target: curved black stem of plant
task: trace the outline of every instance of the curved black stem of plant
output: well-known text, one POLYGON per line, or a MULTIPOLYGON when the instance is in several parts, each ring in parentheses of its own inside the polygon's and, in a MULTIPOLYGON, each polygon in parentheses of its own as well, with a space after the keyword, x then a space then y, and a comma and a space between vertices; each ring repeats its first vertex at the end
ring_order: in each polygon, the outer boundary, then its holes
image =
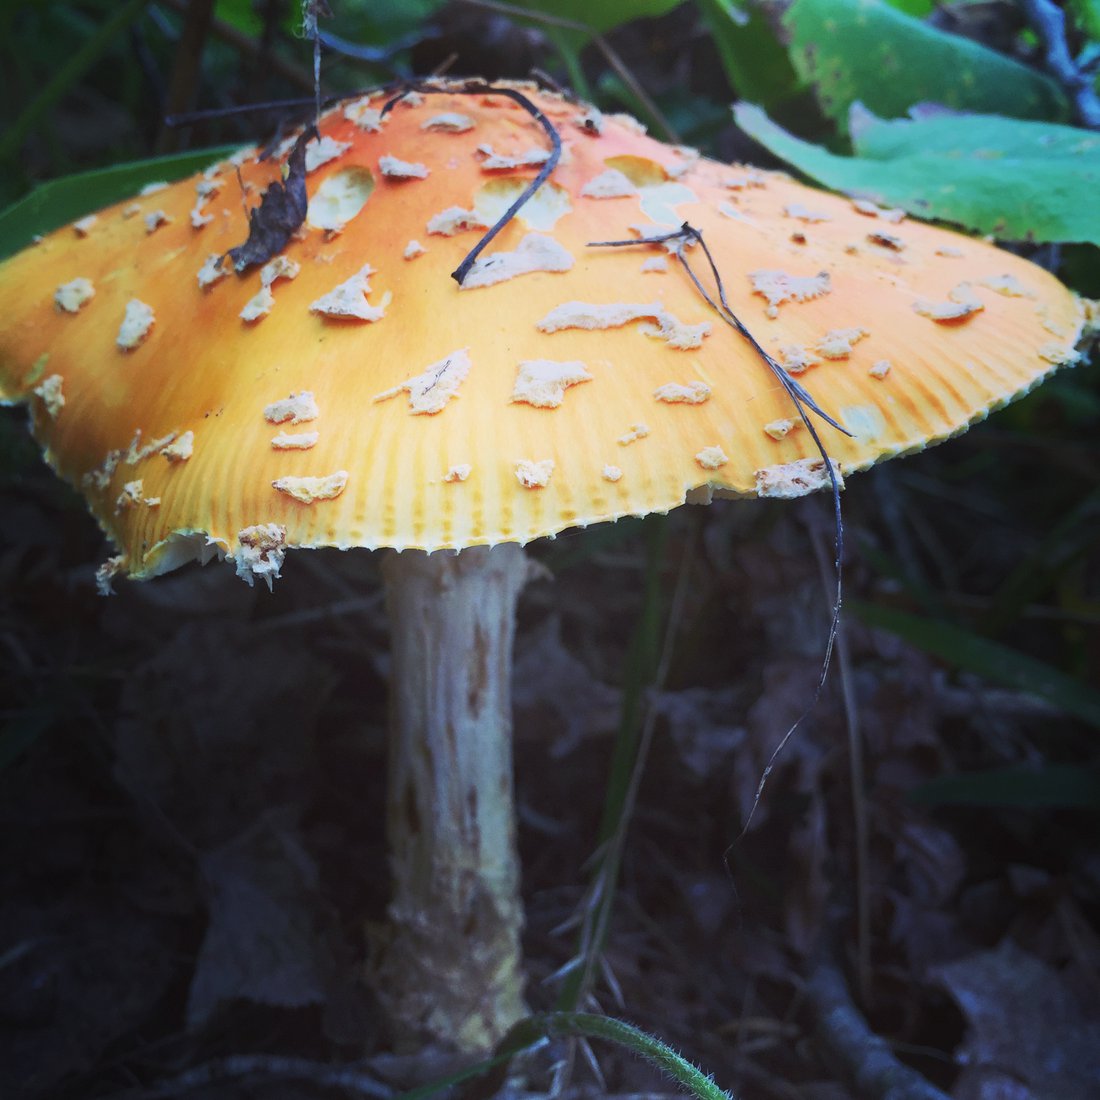
POLYGON ((428 83, 412 83, 386 102, 381 112, 382 118, 403 98, 411 92, 435 94, 500 95, 512 100, 521 106, 541 125, 551 144, 551 153, 539 172, 499 219, 482 237, 477 244, 466 256, 451 276, 461 286, 467 274, 480 254, 548 178, 559 162, 562 149, 561 139, 556 128, 531 99, 514 88, 502 87, 480 81, 468 81, 460 85, 439 85, 428 83))
POLYGON ((679 229, 664 234, 629 240, 589 242, 591 247, 622 247, 681 242, 674 254, 700 295, 715 312, 747 341, 787 392, 824 462, 830 481, 834 506, 835 554, 835 596, 825 652, 817 685, 810 703, 789 728, 773 752, 761 776, 753 802, 742 829, 741 836, 746 832, 776 760, 797 728, 818 702, 826 680, 839 630, 842 603, 843 527, 839 479, 819 434, 809 414, 813 413, 851 439, 852 434, 821 408, 805 388, 791 376, 761 345, 729 305, 721 275, 700 230, 685 221, 679 229), (706 289, 684 255, 684 244, 697 243, 702 249, 714 280, 717 299, 706 289))

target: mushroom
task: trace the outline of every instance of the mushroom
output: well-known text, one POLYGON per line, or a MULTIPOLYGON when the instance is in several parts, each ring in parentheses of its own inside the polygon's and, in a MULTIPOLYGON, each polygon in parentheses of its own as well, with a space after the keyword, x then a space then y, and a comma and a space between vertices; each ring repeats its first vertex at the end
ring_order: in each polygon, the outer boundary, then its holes
POLYGON ((390 548, 384 567, 393 655, 388 831, 394 887, 391 935, 380 951, 373 980, 397 1026, 471 1050, 489 1047, 524 1011, 510 739, 510 672, 515 602, 528 574, 522 544, 567 529, 721 497, 794 497, 830 485, 829 468, 777 378, 743 336, 712 310, 679 263, 645 264, 646 258, 697 259, 683 240, 657 241, 687 222, 704 236, 738 319, 850 434, 819 428, 830 460, 840 476, 953 436, 1077 357, 1085 306, 1044 270, 985 243, 911 221, 889 220, 890 249, 868 244, 866 211, 771 172, 743 173, 652 141, 632 119, 583 111, 565 98, 516 84, 557 130, 567 151, 548 179, 477 258, 460 286, 450 273, 539 172, 546 131, 517 101, 454 83, 382 115, 378 96, 327 112, 317 123, 325 155, 294 159, 306 136, 283 146, 289 168, 248 149, 204 172, 207 217, 193 222, 195 179, 158 190, 155 234, 122 203, 49 236, 0 267, 0 399, 30 405, 34 432, 58 473, 84 489, 91 511, 119 550, 99 571, 105 590, 115 574, 146 579, 215 553, 271 586, 290 548, 390 548), (238 164, 246 195, 307 192, 308 213, 231 269, 227 254, 250 234, 234 193, 238 164), (813 209, 793 244, 790 211, 813 209), (262 292, 263 317, 242 321, 242 310, 262 292), (590 248, 607 240, 637 240, 638 248, 590 248), (259 268, 284 256, 281 281, 259 268), (423 173, 386 172, 393 162, 424 167, 423 173), (440 132, 438 118, 462 116, 463 125, 440 132))

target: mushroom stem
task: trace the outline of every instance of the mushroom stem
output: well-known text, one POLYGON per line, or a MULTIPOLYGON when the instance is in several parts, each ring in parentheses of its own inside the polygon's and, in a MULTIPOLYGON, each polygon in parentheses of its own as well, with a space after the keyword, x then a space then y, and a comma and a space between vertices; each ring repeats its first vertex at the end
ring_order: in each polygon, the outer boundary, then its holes
POLYGON ((374 969, 374 985, 394 1027, 405 1035, 427 1036, 466 1051, 488 1050, 523 1014, 520 935, 523 919, 515 838, 511 741, 511 674, 516 602, 529 570, 524 553, 516 544, 464 549, 458 553, 409 551, 387 555, 383 568, 392 636, 391 719, 387 820, 394 893, 390 907, 391 927, 374 969))

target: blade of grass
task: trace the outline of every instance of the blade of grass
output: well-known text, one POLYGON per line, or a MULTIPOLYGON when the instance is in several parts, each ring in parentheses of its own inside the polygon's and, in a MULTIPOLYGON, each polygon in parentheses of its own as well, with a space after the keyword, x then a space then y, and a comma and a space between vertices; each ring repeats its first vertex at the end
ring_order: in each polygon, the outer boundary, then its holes
POLYGON ((961 669, 975 673, 993 682, 1043 698, 1063 711, 1100 728, 1100 692, 1043 662, 957 626, 906 612, 857 601, 849 601, 846 608, 866 625, 885 630, 961 669))
POLYGON ((23 141, 44 113, 64 95, 99 58, 115 38, 133 22, 147 4, 149 0, 130 0, 117 9, 81 47, 71 55, 34 99, 24 109, 7 132, 0 139, 0 163, 16 156, 23 141))
POLYGON ((224 146, 148 159, 75 174, 42 184, 29 194, 0 212, 0 260, 30 244, 35 235, 43 234, 75 220, 85 214, 132 196, 145 184, 162 180, 170 182, 186 176, 235 151, 238 146, 224 146))
POLYGON ((916 803, 929 806, 944 806, 948 805, 1024 809, 1079 809, 1100 811, 1100 776, 1095 769, 1069 764, 1053 764, 1035 769, 998 769, 939 777, 923 784, 909 793, 909 798, 916 803))

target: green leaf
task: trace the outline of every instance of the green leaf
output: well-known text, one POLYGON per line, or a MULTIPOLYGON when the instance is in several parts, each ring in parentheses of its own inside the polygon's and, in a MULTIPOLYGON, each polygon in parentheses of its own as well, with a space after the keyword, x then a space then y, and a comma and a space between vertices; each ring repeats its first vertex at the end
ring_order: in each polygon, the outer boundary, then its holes
POLYGON ((845 158, 797 138, 777 126, 757 107, 739 103, 734 109, 737 124, 776 155, 828 187, 901 208, 921 217, 941 219, 1006 240, 1019 240, 1100 243, 1100 134, 1054 123, 1029 122, 988 115, 935 115, 917 120, 884 121, 854 109, 853 137, 857 156, 845 158))
POLYGON ((45 183, 0 213, 0 260, 29 245, 34 236, 46 233, 91 212, 134 195, 146 184, 162 180, 170 182, 185 177, 234 152, 237 146, 226 146, 159 157, 76 174, 45 183))
POLYGON ((882 117, 901 117, 916 103, 936 102, 958 110, 1004 114, 1019 118, 1066 118, 1067 106, 1064 95, 1054 81, 1039 72, 972 41, 939 30, 879 0, 794 0, 783 16, 791 60, 802 79, 813 85, 824 112, 844 131, 850 105, 858 100, 882 117))
POLYGON ((1032 770, 1002 769, 940 777, 923 784, 910 793, 910 799, 921 804, 935 806, 950 805, 1005 807, 1023 809, 1083 809, 1100 810, 1100 775, 1095 770, 1075 765, 1049 765, 1032 770))
POLYGON ((887 631, 958 668, 978 675, 990 681, 1045 699, 1063 711, 1100 728, 1100 692, 1043 662, 957 626, 899 610, 856 601, 848 601, 845 606, 866 625, 887 631))
POLYGON ((570 21, 581 24, 601 34, 621 25, 638 19, 660 16, 678 6, 683 0, 578 0, 525 0, 515 4, 515 18, 521 18, 524 9, 531 13, 527 19, 535 25, 541 25, 535 13, 540 11, 550 18, 570 21))
POLYGON ((699 0, 699 13, 718 51, 727 79, 737 96, 769 109, 797 94, 802 85, 783 46, 779 41, 759 8, 731 7, 727 0, 699 0))

